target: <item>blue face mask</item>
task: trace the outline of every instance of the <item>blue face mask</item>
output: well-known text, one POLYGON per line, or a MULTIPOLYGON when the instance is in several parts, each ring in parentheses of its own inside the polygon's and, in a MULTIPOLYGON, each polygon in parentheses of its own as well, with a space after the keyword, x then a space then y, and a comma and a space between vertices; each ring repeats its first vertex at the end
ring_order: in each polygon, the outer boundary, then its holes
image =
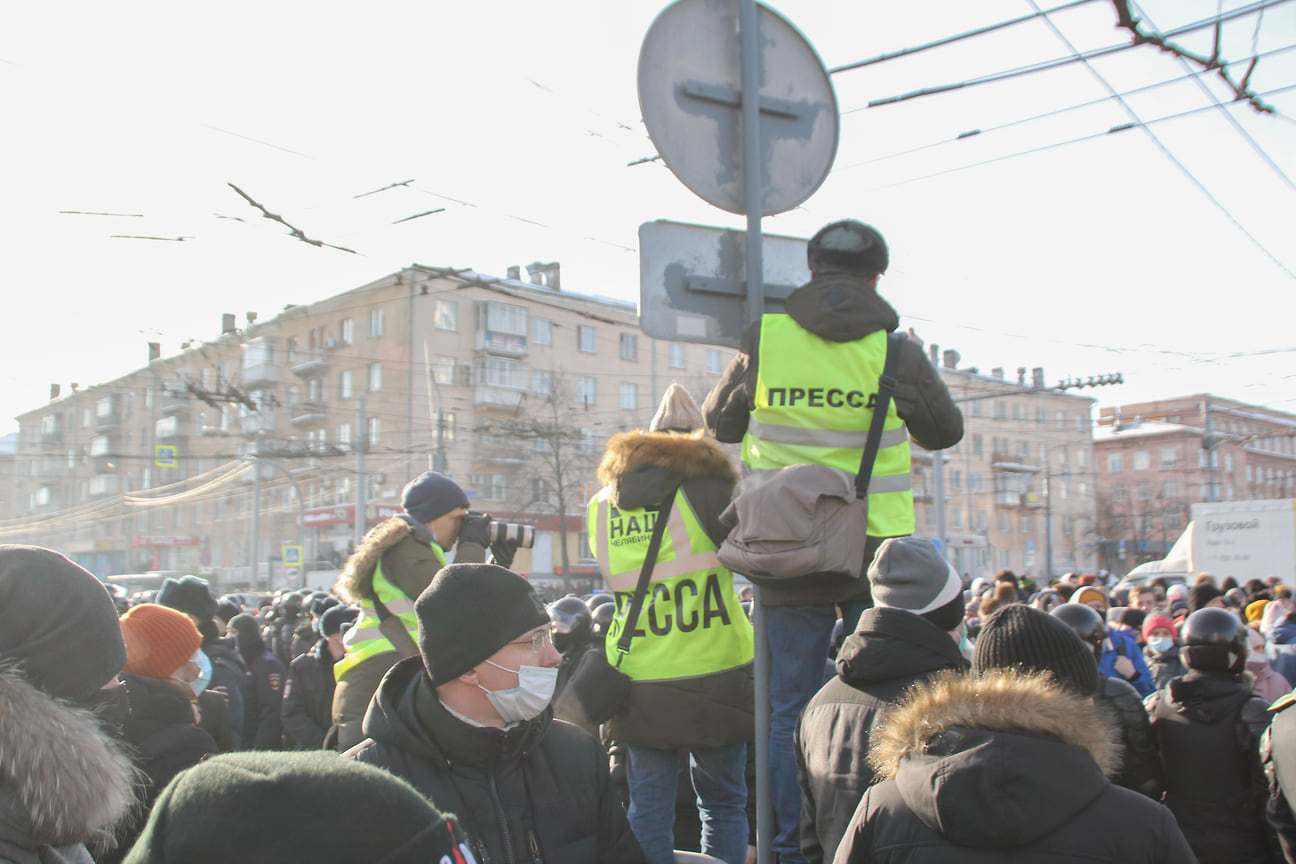
POLYGON ((192 659, 199 667, 199 676, 188 684, 195 696, 200 696, 207 688, 211 682, 212 672, 211 661, 200 648, 192 659))

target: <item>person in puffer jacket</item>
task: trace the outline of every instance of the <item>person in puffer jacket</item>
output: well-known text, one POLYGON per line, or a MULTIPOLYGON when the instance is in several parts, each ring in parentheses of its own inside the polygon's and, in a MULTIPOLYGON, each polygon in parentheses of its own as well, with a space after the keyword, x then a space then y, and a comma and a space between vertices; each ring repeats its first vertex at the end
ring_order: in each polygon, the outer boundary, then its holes
POLYGON ((982 627, 970 678, 945 675, 912 692, 875 733, 869 760, 883 781, 866 791, 834 860, 839 864, 870 862, 1097 862, 1192 862, 1196 860, 1172 814, 1166 807, 1106 779, 1119 763, 1119 748, 1110 719, 1089 699, 1099 681, 1092 652, 1068 626, 1040 611, 1015 603, 996 612, 982 627))

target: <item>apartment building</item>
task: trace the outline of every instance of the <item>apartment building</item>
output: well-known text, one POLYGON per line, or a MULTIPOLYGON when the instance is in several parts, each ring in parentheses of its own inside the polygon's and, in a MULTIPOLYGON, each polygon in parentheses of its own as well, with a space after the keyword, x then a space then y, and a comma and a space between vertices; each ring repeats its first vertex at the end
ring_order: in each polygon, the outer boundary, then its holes
POLYGON ((515 267, 505 279, 416 265, 356 289, 307 305, 289 306, 273 317, 223 315, 220 335, 165 357, 151 345, 148 365, 114 381, 52 395, 51 403, 21 415, 13 485, 13 519, 0 526, 0 540, 58 547, 101 576, 158 569, 200 573, 217 579, 224 590, 309 583, 312 572, 336 569, 365 530, 399 510, 399 492, 408 478, 435 466, 458 479, 476 509, 536 528, 535 547, 520 552, 513 566, 535 578, 589 581, 596 573, 583 536, 585 503, 596 489, 595 468, 609 436, 624 429, 647 426, 659 394, 674 380, 702 400, 733 354, 730 349, 649 339, 640 330, 634 304, 561 290, 557 265, 533 265, 526 280, 515 267))
POLYGON ((1189 521, 1191 504, 1198 502, 1288 498, 1296 495, 1296 415, 1205 394, 1195 395, 1102 409, 1095 432, 1095 448, 1099 470, 1099 518, 1104 566, 1119 573, 1147 560, 1162 559, 1189 521))
MULTIPOLYGON (((946 536, 954 566, 972 578, 989 575, 1003 568, 1040 578, 1049 572, 1092 571, 1098 567, 1091 420, 1093 398, 1051 388, 1044 380, 1044 369, 1019 367, 1011 378, 999 367, 985 374, 975 367, 958 369, 959 353, 929 345, 929 355, 964 415, 965 433, 959 445, 944 451, 944 499, 946 536)), ((919 535, 936 537, 941 501, 937 498, 934 454, 913 447, 916 520, 919 535)))

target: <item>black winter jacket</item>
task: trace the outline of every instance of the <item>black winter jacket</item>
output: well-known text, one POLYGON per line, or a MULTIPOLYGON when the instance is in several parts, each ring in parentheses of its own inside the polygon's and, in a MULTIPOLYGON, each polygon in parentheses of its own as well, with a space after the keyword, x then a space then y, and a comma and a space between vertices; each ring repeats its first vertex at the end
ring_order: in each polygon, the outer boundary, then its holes
POLYGON ((1119 727, 1123 752, 1120 771, 1111 778, 1113 783, 1142 793, 1156 800, 1161 800, 1162 787, 1159 762, 1146 711, 1138 691, 1127 681, 1100 675, 1098 691, 1094 695, 1095 702, 1108 710, 1119 727))
POLYGON ((246 666, 234 643, 233 638, 219 638, 214 632, 204 634, 202 649, 212 664, 212 677, 207 690, 220 692, 228 702, 231 731, 231 741, 229 749, 240 749, 243 745, 242 738, 245 719, 243 688, 246 666))
POLYGON ((293 660, 283 690, 282 717, 286 748, 301 750, 320 749, 331 723, 333 698, 335 683, 333 668, 335 663, 326 640, 320 639, 310 650, 293 660))
MULTIPOLYGON (((897 313, 863 278, 849 274, 825 272, 792 293, 785 303, 786 312, 803 328, 831 342, 857 341, 878 330, 893 331, 900 325, 897 313)), ((963 417, 938 373, 916 341, 899 340, 896 373, 898 384, 894 399, 896 410, 914 440, 927 450, 949 448, 963 437, 963 417)), ((721 442, 736 443, 743 439, 754 403, 758 370, 760 323, 755 321, 745 333, 738 352, 702 406, 707 429, 721 442)), ((762 590, 763 605, 803 605, 869 598, 869 587, 867 579, 822 581, 785 588, 772 583, 762 590)), ((882 538, 869 538, 865 556, 872 556, 882 538)))
POLYGON ((473 843, 476 860, 504 864, 536 864, 540 861, 567 864, 636 864, 646 861, 610 788, 606 755, 596 739, 574 726, 554 719, 549 708, 539 717, 506 730, 472 726, 453 716, 440 701, 418 656, 397 662, 380 684, 363 723, 367 739, 343 755, 387 770, 411 783, 441 811, 455 814, 473 843))
POLYGON ((1164 802, 1174 813, 1201 864, 1259 864, 1271 861, 1274 850, 1266 833, 1264 814, 1267 792, 1258 746, 1270 719, 1267 702, 1254 694, 1250 686, 1227 673, 1193 670, 1144 700, 1160 760, 1165 790, 1164 802))
POLYGON ((907 690, 942 670, 966 671, 968 664, 949 635, 922 617, 900 609, 874 607, 861 615, 855 632, 846 638, 836 660, 838 672, 810 701, 802 713, 796 732, 796 756, 802 795, 800 846, 808 864, 831 860, 865 790, 876 780, 867 759, 870 737, 888 709, 900 700, 907 690))
POLYGON ((1289 710, 1296 702, 1296 695, 1290 694, 1275 702, 1269 709, 1274 719, 1262 738, 1261 753, 1268 784, 1268 800, 1266 810, 1266 820, 1275 833, 1285 861, 1291 864, 1296 861, 1296 812, 1292 805, 1296 800, 1296 711, 1289 710))
POLYGON ((834 859, 837 864, 916 862, 1011 864, 1018 862, 1135 862, 1179 864, 1196 861, 1172 814, 1163 806, 1105 779, 1120 760, 1111 721, 1093 703, 1058 689, 1049 678, 1005 671, 978 678, 943 676, 931 686, 918 689, 904 704, 893 709, 874 736, 872 762, 882 781, 867 790, 834 859))
POLYGON ((286 677, 286 669, 277 657, 262 646, 261 652, 250 657, 243 687, 245 718, 243 734, 243 749, 278 750, 282 748, 282 698, 283 684, 286 677))

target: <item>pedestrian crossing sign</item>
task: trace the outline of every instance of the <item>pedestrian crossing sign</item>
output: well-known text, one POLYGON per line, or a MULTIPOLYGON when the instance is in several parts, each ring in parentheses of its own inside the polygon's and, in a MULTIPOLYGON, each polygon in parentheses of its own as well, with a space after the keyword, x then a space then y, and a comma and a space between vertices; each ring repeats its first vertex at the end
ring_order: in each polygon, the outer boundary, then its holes
POLYGON ((282 561, 285 566, 295 567, 301 565, 302 561, 302 547, 299 545, 286 545, 282 547, 282 561))
POLYGON ((177 467, 177 447, 173 445, 155 445, 155 466, 162 468, 173 468, 177 467))

